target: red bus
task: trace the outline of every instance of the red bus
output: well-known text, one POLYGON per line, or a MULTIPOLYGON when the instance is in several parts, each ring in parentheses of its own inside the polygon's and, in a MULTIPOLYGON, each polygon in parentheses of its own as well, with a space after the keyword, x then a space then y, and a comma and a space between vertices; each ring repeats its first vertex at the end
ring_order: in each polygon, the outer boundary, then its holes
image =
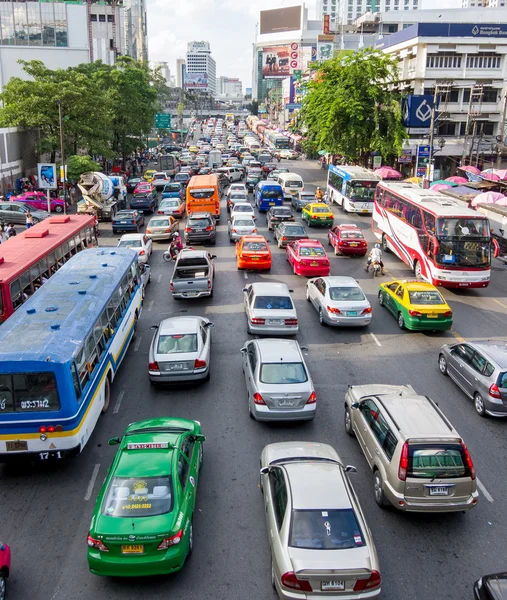
POLYGON ((0 245, 0 322, 3 322, 18 308, 54 273, 73 255, 83 249, 97 245, 94 230, 95 217, 88 215, 57 215, 48 218, 22 233, 15 236, 0 245))

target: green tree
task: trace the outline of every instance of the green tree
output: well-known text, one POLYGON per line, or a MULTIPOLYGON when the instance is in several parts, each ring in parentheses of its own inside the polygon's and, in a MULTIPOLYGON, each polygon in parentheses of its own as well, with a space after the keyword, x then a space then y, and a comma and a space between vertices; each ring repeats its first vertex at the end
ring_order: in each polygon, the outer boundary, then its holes
POLYGON ((258 115, 258 111, 259 105, 258 100, 254 100, 249 104, 246 107, 252 115, 258 115))
POLYGON ((90 171, 101 171, 101 166, 97 162, 93 161, 89 155, 73 155, 68 157, 66 161, 68 178, 73 181, 77 181, 82 173, 90 171))
POLYGON ((325 150, 334 154, 341 154, 348 160, 359 160, 365 165, 372 151, 378 151, 384 159, 399 155, 403 141, 407 136, 401 120, 401 96, 397 89, 397 60, 379 51, 368 49, 357 52, 346 51, 320 65, 315 80, 307 83, 307 93, 304 97, 301 115, 308 132, 307 150, 325 150))

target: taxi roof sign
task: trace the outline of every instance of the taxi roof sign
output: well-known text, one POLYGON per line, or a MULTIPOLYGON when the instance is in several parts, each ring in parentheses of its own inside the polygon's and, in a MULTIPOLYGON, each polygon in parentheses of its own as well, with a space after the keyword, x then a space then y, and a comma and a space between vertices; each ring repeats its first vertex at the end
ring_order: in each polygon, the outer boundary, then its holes
POLYGON ((127 450, 133 450, 156 449, 169 449, 169 442, 158 442, 160 443, 153 442, 150 443, 131 443, 127 444, 127 450))

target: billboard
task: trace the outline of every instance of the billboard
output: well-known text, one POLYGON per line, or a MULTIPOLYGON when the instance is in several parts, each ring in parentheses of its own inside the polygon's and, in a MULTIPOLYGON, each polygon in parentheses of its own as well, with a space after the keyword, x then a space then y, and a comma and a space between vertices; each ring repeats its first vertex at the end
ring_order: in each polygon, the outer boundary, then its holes
POLYGON ((264 47, 262 53, 262 74, 263 78, 278 77, 285 77, 289 76, 291 71, 290 66, 290 45, 285 46, 278 46, 264 47))
POLYGON ((268 34, 285 32, 290 31, 296 31, 301 29, 302 15, 302 5, 294 6, 276 9, 260 11, 260 26, 259 30, 260 34, 268 34))
MULTIPOLYGON (((424 94, 422 95, 410 95, 406 98, 403 99, 402 104, 403 123, 406 127, 429 128, 431 123, 431 119, 434 103, 434 96, 429 94, 424 94)), ((437 108, 438 106, 438 98, 437 96, 437 108)))
POLYGON ((206 89, 208 85, 207 77, 207 73, 193 73, 185 72, 184 77, 184 87, 187 89, 206 89))
POLYGON ((50 163, 38 163, 38 185, 39 189, 49 190, 52 189, 57 189, 56 164, 50 163))

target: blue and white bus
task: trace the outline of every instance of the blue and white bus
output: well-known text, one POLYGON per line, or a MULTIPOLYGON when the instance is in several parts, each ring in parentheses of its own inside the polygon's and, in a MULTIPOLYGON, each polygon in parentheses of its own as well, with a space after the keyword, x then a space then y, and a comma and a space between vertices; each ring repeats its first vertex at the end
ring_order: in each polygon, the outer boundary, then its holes
POLYGON ((289 149, 290 145, 289 143, 290 141, 288 137, 276 131, 266 129, 264 135, 265 144, 272 149, 278 150, 285 149, 289 149))
POLYGON ((372 171, 359 166, 343 166, 337 167, 329 164, 327 187, 328 196, 331 203, 335 203, 342 207, 345 212, 349 212, 369 214, 373 213, 376 186, 382 180, 372 171))
POLYGON ((73 257, 60 269, 0 327, 0 462, 6 462, 13 458, 26 458, 44 461, 79 454, 87 443, 102 412, 106 411, 110 402, 112 383, 133 336, 142 308, 142 286, 140 282, 136 251, 125 248, 86 249, 73 257))

